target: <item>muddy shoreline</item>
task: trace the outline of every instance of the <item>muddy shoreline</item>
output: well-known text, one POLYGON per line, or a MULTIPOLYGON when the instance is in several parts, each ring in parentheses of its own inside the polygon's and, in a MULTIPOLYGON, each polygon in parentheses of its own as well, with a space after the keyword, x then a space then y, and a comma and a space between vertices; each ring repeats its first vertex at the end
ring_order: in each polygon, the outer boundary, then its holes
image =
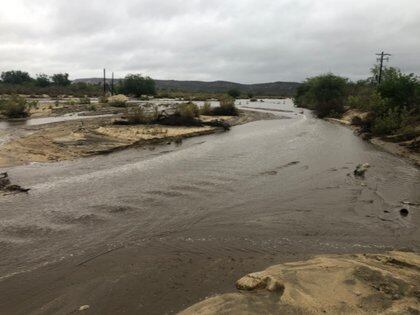
MULTIPOLYGON (((114 125, 115 116, 57 122, 43 125, 24 127, 24 135, 11 140, 0 146, 0 167, 8 167, 36 162, 56 162, 95 155, 106 154, 134 147, 152 146, 162 144, 169 144, 173 142, 179 142, 183 139, 202 135, 206 135, 222 131, 221 128, 208 126, 192 127, 157 125, 114 125)), ((272 114, 255 111, 241 110, 239 116, 201 116, 203 121, 223 120, 232 126, 239 125, 254 121, 268 119, 279 119, 279 117, 272 114)))
POLYGON ((419 168, 420 168, 420 153, 415 152, 401 145, 403 142, 393 142, 385 141, 379 137, 368 138, 364 138, 364 134, 360 132, 360 127, 351 124, 351 120, 354 115, 361 114, 356 111, 349 111, 347 114, 345 113, 342 119, 329 118, 324 119, 332 123, 336 123, 347 127, 354 131, 355 134, 360 137, 372 144, 378 148, 387 152, 403 158, 409 161, 419 168))

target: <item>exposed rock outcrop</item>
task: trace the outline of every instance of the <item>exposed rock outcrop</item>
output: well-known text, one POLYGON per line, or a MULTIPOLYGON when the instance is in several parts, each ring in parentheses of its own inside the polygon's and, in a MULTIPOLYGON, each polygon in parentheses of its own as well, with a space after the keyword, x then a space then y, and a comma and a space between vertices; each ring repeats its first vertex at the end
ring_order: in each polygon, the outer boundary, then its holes
POLYGON ((207 299, 181 312, 182 315, 197 314, 420 314, 420 254, 404 252, 391 252, 386 254, 338 255, 319 256, 307 261, 281 264, 270 267, 261 272, 250 274, 240 279, 236 284, 240 291, 236 293, 224 294, 207 299))

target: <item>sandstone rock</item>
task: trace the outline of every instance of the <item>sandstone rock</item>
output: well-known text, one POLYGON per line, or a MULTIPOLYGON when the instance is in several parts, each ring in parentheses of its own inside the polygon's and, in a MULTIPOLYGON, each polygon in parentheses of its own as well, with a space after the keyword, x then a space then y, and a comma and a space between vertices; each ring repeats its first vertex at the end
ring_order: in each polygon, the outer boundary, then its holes
POLYGON ((246 292, 224 294, 207 299, 179 313, 182 315, 209 314, 362 314, 419 314, 420 310, 419 294, 420 290, 420 254, 405 252, 391 252, 384 254, 339 255, 319 256, 306 261, 287 263, 270 267, 263 271, 249 274, 237 281, 237 288, 246 292), (271 291, 281 292, 281 295, 273 295, 271 291))
POLYGON ((247 275, 236 282, 237 289, 250 291, 260 289, 265 289, 272 292, 282 292, 284 289, 284 285, 278 280, 274 277, 267 275, 263 273, 253 273, 247 275))

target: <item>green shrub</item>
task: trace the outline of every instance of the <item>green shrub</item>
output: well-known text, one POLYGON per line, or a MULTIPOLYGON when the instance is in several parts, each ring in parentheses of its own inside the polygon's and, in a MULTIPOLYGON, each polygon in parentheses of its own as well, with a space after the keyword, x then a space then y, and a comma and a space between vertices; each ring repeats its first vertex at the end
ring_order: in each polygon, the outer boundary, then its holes
POLYGON ((307 79, 303 84, 298 87, 294 98, 296 106, 305 107, 314 110, 318 117, 335 116, 340 115, 344 110, 344 105, 346 98, 347 79, 331 74, 327 74, 307 79))
POLYGON ((149 124, 153 122, 153 115, 152 115, 145 113, 144 109, 140 107, 139 108, 135 108, 133 111, 128 114, 127 115, 127 119, 130 124, 149 124))
POLYGON ((98 97, 98 103, 99 103, 103 104, 108 103, 108 97, 106 96, 101 95, 103 96, 98 97))
POLYGON ((234 88, 233 88, 231 89, 226 93, 229 95, 229 96, 235 99, 239 97, 241 93, 238 89, 234 88))
POLYGON ((68 99, 70 100, 67 100, 63 103, 66 105, 70 105, 72 106, 77 104, 77 101, 73 99, 68 99))
POLYGON ((51 83, 49 76, 45 74, 38 74, 35 80, 35 85, 41 87, 48 87, 51 83))
POLYGON ((203 115, 210 115, 212 114, 212 110, 211 105, 209 102, 205 102, 201 108, 200 109, 200 114, 203 115))
POLYGON ((21 84, 32 81, 32 79, 28 73, 18 70, 11 70, 13 71, 8 71, 2 72, 1 77, 0 75, 1 79, 4 83, 13 84, 21 84))
POLYGON ((372 133, 379 136, 391 134, 400 128, 401 122, 401 117, 399 113, 397 111, 390 109, 386 114, 381 116, 377 117, 373 123, 372 129, 372 133))
POLYGON ((187 102, 189 103, 184 103, 177 105, 175 112, 175 114, 186 120, 192 120, 199 116, 200 112, 199 108, 196 104, 192 102, 187 102))
POLYGON ((67 73, 57 73, 52 76, 51 79, 54 85, 61 86, 68 86, 72 83, 71 82, 69 79, 69 74, 67 73))
POLYGON ((236 116, 238 115, 238 111, 235 105, 235 99, 228 97, 224 97, 226 98, 222 98, 219 100, 220 104, 219 106, 212 109, 212 111, 213 115, 228 116, 236 116))
MULTIPOLYGON (((299 85, 293 97, 294 105, 298 107, 301 107, 311 109, 315 109, 310 107, 312 105, 311 104, 309 100, 309 94, 311 87, 310 80, 312 79, 307 79, 306 81, 299 85)), ((254 98, 255 99, 251 99, 251 102, 255 102, 258 100, 254 98)))
POLYGON ((12 96, 6 99, 2 99, 0 102, 0 110, 6 117, 11 118, 21 118, 29 116, 29 114, 27 102, 25 98, 15 95, 12 96))
POLYGON ((415 138, 420 136, 420 128, 412 125, 405 125, 398 130, 397 133, 401 135, 403 141, 411 140, 415 138))
POLYGON ((81 104, 85 104, 87 105, 91 103, 90 98, 88 97, 82 97, 80 98, 79 99, 79 103, 81 104))
POLYGON ((387 68, 385 72, 384 79, 378 86, 378 90, 382 97, 387 100, 391 107, 404 107, 408 109, 419 109, 420 103, 420 96, 418 93, 420 88, 420 84, 418 80, 414 74, 406 74, 402 73, 399 69, 393 68, 387 68))
POLYGON ((364 111, 373 111, 377 112, 382 111, 386 109, 385 101, 376 89, 370 86, 368 87, 363 87, 357 88, 352 91, 352 95, 347 96, 346 105, 352 108, 358 109, 364 111))
POLYGON ((117 89, 120 93, 128 95, 133 95, 137 97, 141 97, 143 95, 155 95, 156 93, 155 81, 149 77, 144 77, 139 74, 129 74, 117 85, 117 89))
POLYGON ((107 101, 110 106, 117 107, 126 107, 128 99, 129 98, 122 94, 117 94, 119 95, 114 95, 107 98, 107 101))

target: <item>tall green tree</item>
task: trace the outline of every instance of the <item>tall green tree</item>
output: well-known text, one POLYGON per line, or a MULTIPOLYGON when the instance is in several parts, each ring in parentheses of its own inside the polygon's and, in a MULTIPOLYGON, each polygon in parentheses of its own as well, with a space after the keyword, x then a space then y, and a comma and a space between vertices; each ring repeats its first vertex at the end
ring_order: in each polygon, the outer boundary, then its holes
POLYGON ((226 93, 233 98, 235 98, 235 99, 239 97, 241 93, 238 89, 234 88, 231 89, 226 93))
POLYGON ((1 80, 5 83, 14 84, 23 84, 23 83, 32 81, 32 79, 28 73, 18 70, 11 70, 13 71, 8 71, 2 72, 1 76, 1 80))
POLYGON ((63 86, 67 86, 71 84, 71 82, 68 77, 69 77, 69 74, 67 73, 56 73, 58 74, 54 74, 51 78, 54 85, 63 86))
POLYGON ((48 75, 44 74, 38 74, 35 80, 35 84, 40 87, 46 87, 50 85, 51 83, 51 81, 48 75))
POLYGON ((129 74, 122 80, 117 88, 118 92, 128 95, 133 95, 139 97, 142 95, 155 95, 156 93, 155 81, 149 77, 144 77, 139 74, 129 74))
POLYGON ((400 108, 404 107, 408 109, 413 109, 420 106, 420 95, 419 93, 420 83, 417 77, 413 73, 407 74, 403 73, 397 68, 390 67, 385 69, 383 73, 383 78, 381 82, 377 87, 378 91, 382 97, 388 101, 391 108, 400 107, 400 108))
POLYGON ((342 113, 344 110, 344 105, 346 98, 347 79, 330 73, 328 74, 320 75, 315 77, 309 78, 301 85, 297 89, 294 99, 297 106, 313 109, 316 113, 318 117, 323 117, 331 115, 336 115, 342 113))

